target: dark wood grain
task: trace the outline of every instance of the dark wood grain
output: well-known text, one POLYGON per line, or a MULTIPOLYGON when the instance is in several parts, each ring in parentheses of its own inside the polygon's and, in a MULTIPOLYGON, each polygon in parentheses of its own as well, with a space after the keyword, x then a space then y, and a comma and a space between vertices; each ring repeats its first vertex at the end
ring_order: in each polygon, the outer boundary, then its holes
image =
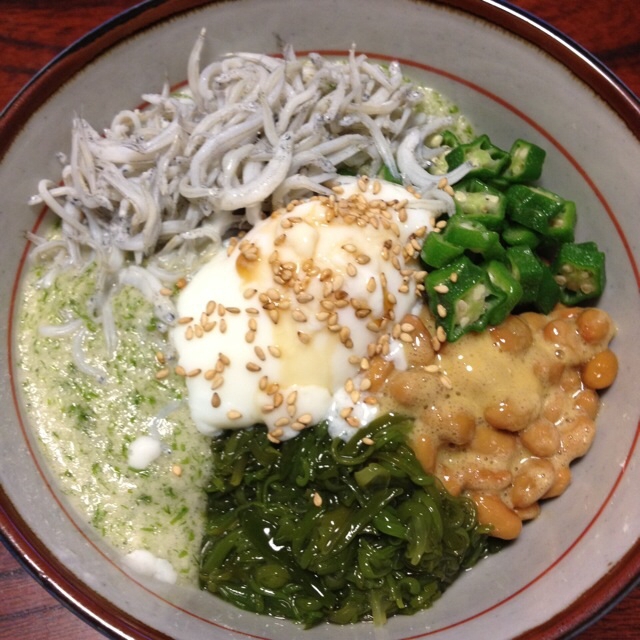
MULTIPOLYGON (((0 108, 4 107, 26 82, 59 52, 85 33, 125 9, 138 3, 133 0, 67 0, 60 2, 45 0, 0 0, 0 108)), ((637 0, 527 0, 517 0, 514 4, 541 18, 570 37, 604 62, 636 95, 640 95, 640 22, 637 11, 637 0)), ((25 638, 32 640, 93 640, 104 637, 69 611, 43 588, 22 568, 5 548, 0 545, 0 640, 15 640, 25 638)), ((581 640, 635 640, 640 637, 640 589, 636 588, 611 612, 581 635, 581 640)))

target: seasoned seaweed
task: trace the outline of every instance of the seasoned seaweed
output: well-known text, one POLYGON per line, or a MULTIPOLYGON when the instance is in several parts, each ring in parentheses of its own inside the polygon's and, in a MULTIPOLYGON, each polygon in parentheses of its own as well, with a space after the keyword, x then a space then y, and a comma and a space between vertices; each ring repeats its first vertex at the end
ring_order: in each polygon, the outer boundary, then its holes
POLYGON ((414 613, 431 605, 460 573, 490 552, 487 529, 478 525, 474 505, 468 498, 450 496, 435 476, 425 473, 406 440, 413 423, 399 416, 386 415, 358 431, 349 442, 330 438, 326 423, 307 429, 294 439, 275 445, 268 441, 264 428, 233 431, 212 442, 214 471, 208 489, 207 528, 201 555, 200 578, 202 588, 243 609, 298 621, 308 628, 324 621, 345 624, 367 619, 383 625, 389 615, 414 613))

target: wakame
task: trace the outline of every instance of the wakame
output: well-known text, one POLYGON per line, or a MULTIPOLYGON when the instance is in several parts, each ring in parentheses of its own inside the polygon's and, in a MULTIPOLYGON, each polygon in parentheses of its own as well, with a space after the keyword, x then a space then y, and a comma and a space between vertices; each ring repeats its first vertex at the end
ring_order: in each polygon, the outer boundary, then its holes
POLYGON ((276 446, 268 441, 264 427, 232 431, 213 441, 213 472, 208 488, 207 526, 201 553, 200 587, 243 609, 299 622, 308 628, 325 621, 342 624, 366 620, 382 625, 390 615, 414 613, 431 605, 463 570, 473 565, 499 545, 477 521, 475 506, 468 498, 451 496, 435 476, 425 473, 406 440, 413 423, 402 417, 387 414, 358 431, 349 442, 330 438, 326 423, 306 429, 297 436, 276 446))

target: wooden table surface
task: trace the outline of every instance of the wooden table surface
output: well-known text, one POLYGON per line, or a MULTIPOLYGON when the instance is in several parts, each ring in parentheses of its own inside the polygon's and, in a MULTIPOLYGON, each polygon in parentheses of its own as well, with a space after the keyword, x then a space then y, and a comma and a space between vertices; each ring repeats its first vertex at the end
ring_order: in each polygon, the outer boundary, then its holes
MULTIPOLYGON (((62 2, 46 0, 0 0, 0 110, 34 74, 60 51, 92 28, 137 3, 133 0, 66 0, 62 2)), ((518 0, 513 3, 547 21, 593 53, 626 83, 636 95, 640 95, 640 19, 637 9, 637 0, 527 0, 518 0)), ((70 612, 31 578, 4 547, 0 544, 0 639, 59 640, 93 640, 104 637, 70 612)), ((640 589, 636 588, 607 615, 580 636, 582 640, 619 640, 640 638, 640 589)))

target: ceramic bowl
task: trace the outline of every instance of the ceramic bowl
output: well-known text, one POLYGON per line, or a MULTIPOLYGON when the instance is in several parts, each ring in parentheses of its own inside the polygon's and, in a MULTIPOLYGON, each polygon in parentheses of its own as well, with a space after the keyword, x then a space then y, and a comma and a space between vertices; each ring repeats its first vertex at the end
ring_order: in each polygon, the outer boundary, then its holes
POLYGON ((209 3, 172 0, 144 3, 81 42, 28 87, 6 115, 0 129, 0 193, 3 231, 0 240, 1 347, 0 422, 2 529, 7 539, 54 591, 102 629, 122 638, 303 638, 307 640, 431 638, 457 640, 470 638, 555 637, 580 626, 636 577, 640 569, 640 511, 636 506, 640 471, 637 382, 640 377, 639 300, 640 182, 630 174, 640 166, 640 111, 632 96, 581 53, 517 12, 490 1, 438 2, 407 0, 352 0, 347 12, 338 0, 241 0, 209 3), (27 202, 40 176, 56 177, 56 152, 68 148, 71 113, 81 105, 83 115, 99 130, 118 109, 139 105, 142 93, 158 91, 166 77, 173 85, 185 79, 188 53, 203 24, 208 30, 206 53, 212 57, 235 49, 277 53, 281 42, 291 42, 297 50, 344 54, 353 43, 373 59, 401 61, 407 74, 445 93, 470 115, 477 130, 486 132, 503 147, 519 136, 537 142, 548 150, 544 186, 572 196, 580 205, 579 238, 595 238, 607 255, 609 284, 600 304, 615 318, 619 330, 614 345, 621 362, 616 385, 605 394, 596 442, 588 455, 574 466, 574 483, 561 499, 549 502, 516 543, 464 575, 432 609, 411 617, 396 617, 380 630, 366 623, 346 628, 323 626, 304 632, 291 623, 241 612, 196 589, 164 585, 128 572, 119 558, 74 513, 56 487, 34 439, 17 379, 14 333, 25 261, 24 233, 37 221, 27 202))

